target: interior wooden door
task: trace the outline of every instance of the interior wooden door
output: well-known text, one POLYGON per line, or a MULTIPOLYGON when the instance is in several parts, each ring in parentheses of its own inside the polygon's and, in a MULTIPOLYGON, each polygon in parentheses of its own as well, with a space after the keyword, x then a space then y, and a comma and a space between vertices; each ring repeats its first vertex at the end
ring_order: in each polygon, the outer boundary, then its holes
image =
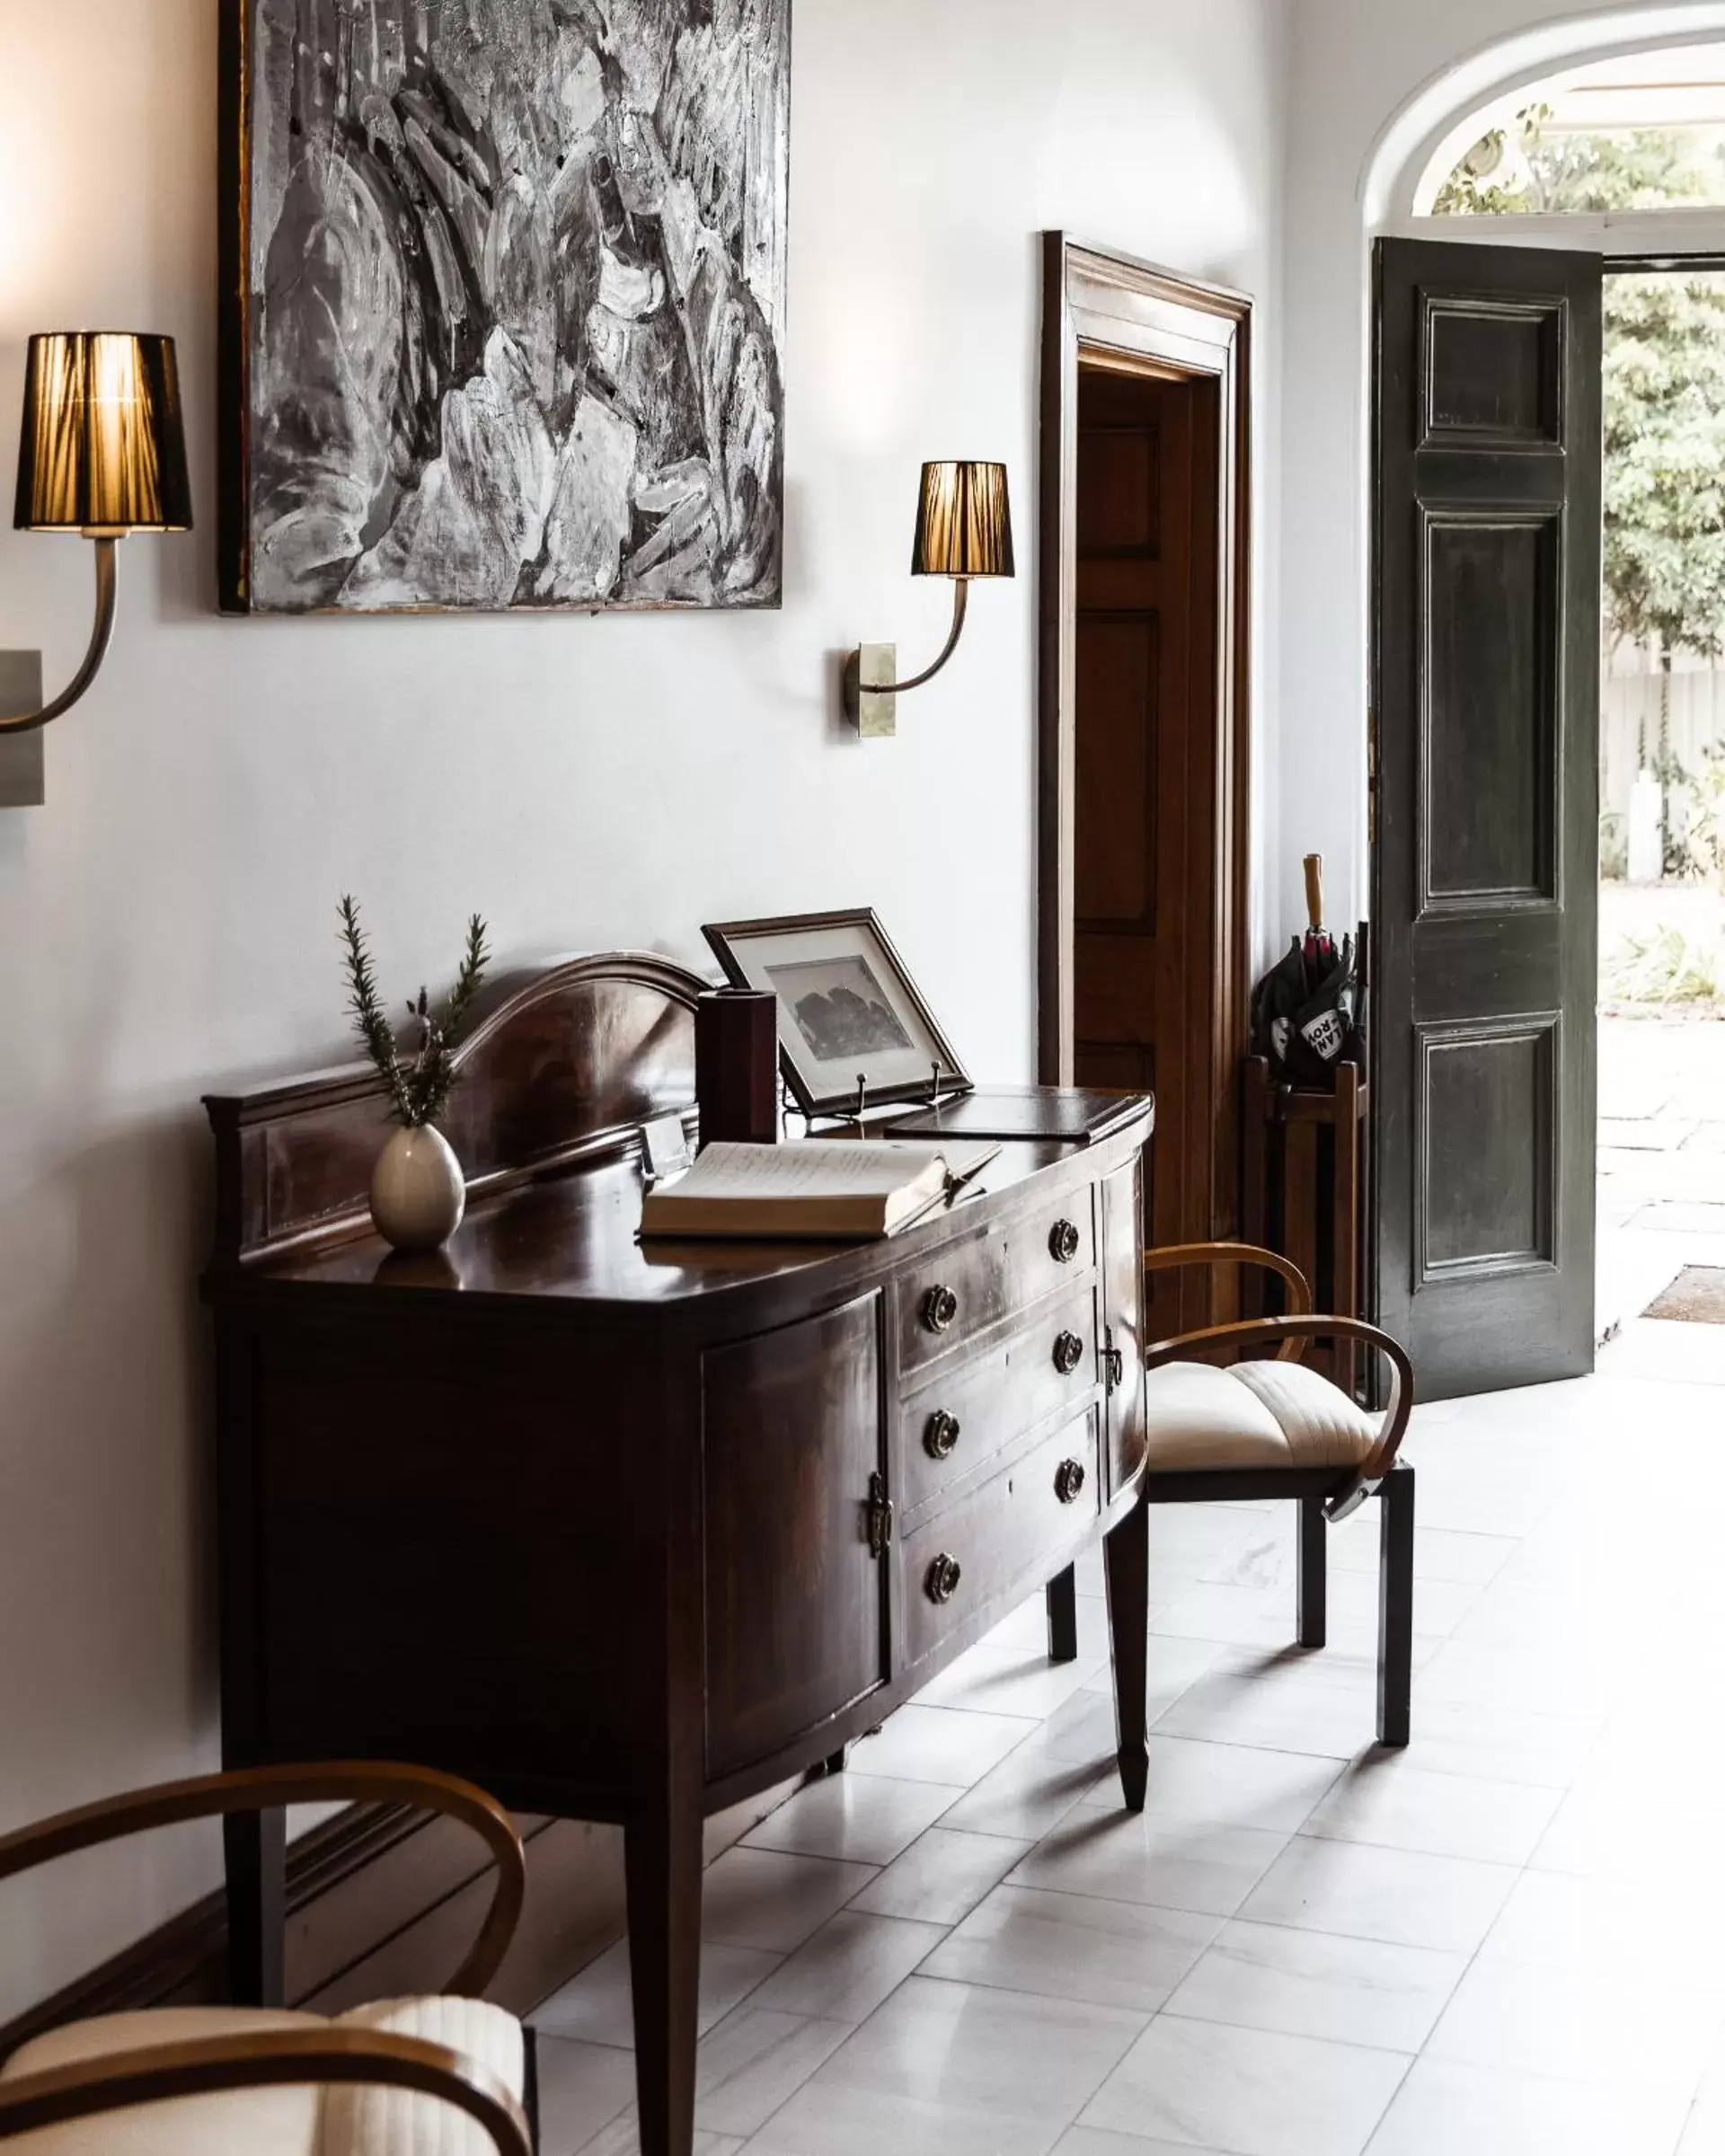
POLYGON ((1421 1397, 1442 1397, 1583 1374, 1593 1362, 1597 873, 1597 745, 1601 568, 1601 263, 1597 256, 1399 240, 1377 247, 1376 670, 1378 770, 1374 878, 1374 1109, 1378 1317, 1411 1349, 1421 1397))
MULTIPOLYGON (((1078 1084, 1154 1091, 1159 1118, 1147 1164, 1146 1221, 1152 1242, 1202 1240, 1211 1233, 1210 1148, 1205 1139, 1216 929, 1215 897, 1218 399, 1214 379, 1169 378, 1084 368, 1078 395, 1075 651, 1075 1073, 1078 1084)), ((1212 1282, 1199 1273, 1157 1277, 1148 1320, 1153 1338, 1208 1315, 1212 1282)))

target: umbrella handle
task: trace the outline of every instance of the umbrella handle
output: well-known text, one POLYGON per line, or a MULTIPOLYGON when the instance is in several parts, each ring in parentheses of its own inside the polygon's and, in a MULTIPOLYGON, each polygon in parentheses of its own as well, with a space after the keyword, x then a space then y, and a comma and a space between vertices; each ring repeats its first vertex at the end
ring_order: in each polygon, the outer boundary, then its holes
POLYGON ((1317 853, 1310 853, 1304 858, 1305 889, 1309 925, 1314 932, 1321 930, 1323 921, 1322 857, 1317 853))

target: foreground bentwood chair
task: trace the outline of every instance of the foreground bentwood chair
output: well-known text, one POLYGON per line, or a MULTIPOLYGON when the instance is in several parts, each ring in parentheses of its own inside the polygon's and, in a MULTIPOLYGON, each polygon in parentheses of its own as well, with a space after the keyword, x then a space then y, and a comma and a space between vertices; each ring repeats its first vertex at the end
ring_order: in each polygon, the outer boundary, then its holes
POLYGON ((1299 1503, 1297 1640, 1304 1648, 1322 1648, 1326 1635, 1325 1532, 1376 1495, 1381 1512, 1377 1704, 1378 1742, 1402 1747, 1410 1736, 1415 1478, 1412 1468, 1396 1460, 1412 1406, 1413 1372, 1404 1350, 1380 1330, 1358 1321, 1313 1313, 1306 1279, 1286 1258, 1250 1245, 1216 1241, 1147 1251, 1147 1272, 1194 1266, 1253 1265, 1278 1274, 1286 1284, 1288 1315, 1216 1325, 1160 1342, 1146 1350, 1147 1499, 1153 1505, 1289 1498, 1299 1503), (1365 1344, 1383 1356, 1392 1373, 1388 1405, 1381 1418, 1365 1413, 1343 1391, 1299 1361, 1305 1341, 1314 1336, 1365 1344), (1277 1358, 1216 1365, 1212 1354, 1276 1344, 1277 1358))
POLYGON ((305 2012, 215 2007, 155 2010, 75 2022, 23 2044, 0 2069, 0 2143, 27 2135, 30 2156, 532 2156, 533 2139, 522 2106, 527 2073, 524 2032, 514 2017, 478 1997, 497 1972, 520 1915, 526 1878, 522 1845, 508 1814, 479 1789, 430 1771, 368 1763, 262 1769, 194 1779, 87 1806, 0 1839, 0 1880, 103 1842, 188 1820, 294 1804, 349 1801, 407 1805, 455 1817, 485 1842, 497 1866, 493 1898, 478 1940, 444 1995, 367 2005, 330 2021, 305 2012))

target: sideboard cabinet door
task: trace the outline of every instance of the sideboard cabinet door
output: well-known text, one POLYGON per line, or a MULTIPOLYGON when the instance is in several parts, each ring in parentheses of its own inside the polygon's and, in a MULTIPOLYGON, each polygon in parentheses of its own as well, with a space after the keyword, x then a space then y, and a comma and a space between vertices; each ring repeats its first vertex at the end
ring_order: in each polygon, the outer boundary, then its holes
POLYGON ((1118 1358, 1109 1377, 1107 1446, 1110 1498, 1122 1490, 1137 1472, 1145 1457, 1144 1301, 1142 1160, 1118 1170, 1102 1185, 1105 1347, 1118 1358))
POLYGON ((831 1312, 708 1353, 703 1357, 707 1645, 707 1773, 711 1780, 763 1759, 883 1683, 888 1676, 889 1560, 886 1515, 875 1513, 875 1549, 870 1537, 871 1482, 885 1476, 880 1296, 872 1294, 831 1312))

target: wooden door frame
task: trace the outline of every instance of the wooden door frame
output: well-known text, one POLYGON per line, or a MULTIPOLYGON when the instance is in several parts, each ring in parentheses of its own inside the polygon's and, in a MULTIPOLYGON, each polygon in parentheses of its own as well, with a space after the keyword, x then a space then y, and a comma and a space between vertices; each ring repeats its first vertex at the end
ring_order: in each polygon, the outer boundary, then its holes
POLYGON ((1219 390, 1217 645, 1214 734, 1216 841, 1208 1095, 1209 1234, 1233 1231, 1238 1203, 1238 1087, 1249 1036, 1251 493, 1251 360, 1252 303, 1248 296, 1051 232, 1044 233, 1040 421, 1039 644, 1039 1068, 1043 1083, 1073 1083, 1075 1041, 1078 372, 1082 365, 1179 380, 1213 380, 1219 390))

